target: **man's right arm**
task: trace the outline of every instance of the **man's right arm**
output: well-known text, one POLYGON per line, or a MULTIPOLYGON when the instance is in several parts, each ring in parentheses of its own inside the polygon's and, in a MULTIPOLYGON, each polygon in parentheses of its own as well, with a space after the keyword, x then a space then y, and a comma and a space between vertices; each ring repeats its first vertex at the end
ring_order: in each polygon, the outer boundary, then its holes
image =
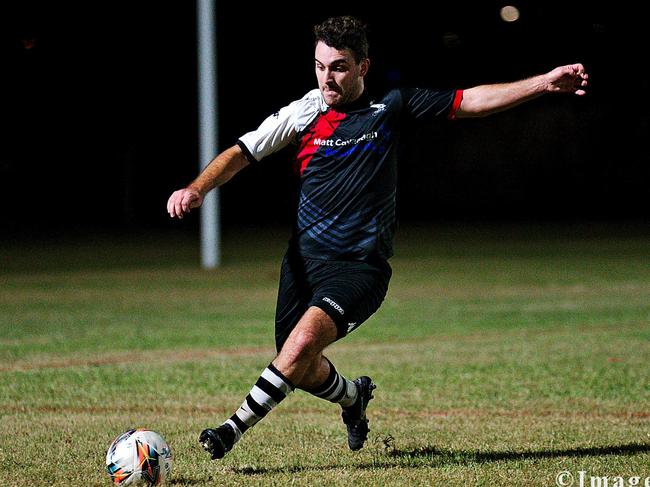
POLYGON ((167 203, 167 210, 171 218, 176 217, 180 219, 194 208, 200 207, 206 194, 214 188, 220 186, 228 181, 238 172, 250 163, 248 161, 238 144, 224 151, 214 158, 210 163, 200 174, 196 179, 185 188, 175 191, 170 197, 167 203))

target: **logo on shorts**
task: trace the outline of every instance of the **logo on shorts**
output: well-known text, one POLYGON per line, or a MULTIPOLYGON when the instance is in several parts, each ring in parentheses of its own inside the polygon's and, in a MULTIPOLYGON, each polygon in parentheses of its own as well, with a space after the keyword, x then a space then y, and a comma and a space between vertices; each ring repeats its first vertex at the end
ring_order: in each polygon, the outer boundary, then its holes
POLYGON ((348 323, 348 327, 347 331, 348 333, 352 331, 355 327, 357 324, 357 322, 350 322, 352 323, 348 323))
POLYGON ((375 110, 372 115, 374 116, 386 110, 386 105, 384 104, 373 104, 372 103, 371 108, 374 108, 375 110))
POLYGON ((344 314, 344 312, 343 308, 331 299, 327 297, 323 297, 325 298, 321 299, 329 304, 337 311, 342 315, 344 314))

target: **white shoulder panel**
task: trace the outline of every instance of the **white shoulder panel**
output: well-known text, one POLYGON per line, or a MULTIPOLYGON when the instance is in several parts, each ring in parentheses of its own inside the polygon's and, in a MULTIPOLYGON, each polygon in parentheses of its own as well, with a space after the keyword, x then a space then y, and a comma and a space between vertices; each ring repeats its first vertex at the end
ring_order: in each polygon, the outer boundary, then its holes
POLYGON ((281 149, 291 142, 295 136, 315 119, 317 115, 327 110, 327 106, 318 88, 309 92, 302 98, 289 104, 274 114, 266 118, 256 130, 247 133, 239 139, 246 147, 254 158, 259 161, 266 156, 281 149))

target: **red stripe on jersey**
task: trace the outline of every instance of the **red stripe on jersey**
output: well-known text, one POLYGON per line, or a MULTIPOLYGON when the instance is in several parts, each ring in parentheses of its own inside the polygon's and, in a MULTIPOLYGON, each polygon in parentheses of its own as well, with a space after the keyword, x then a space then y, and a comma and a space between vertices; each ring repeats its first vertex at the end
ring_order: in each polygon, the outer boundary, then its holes
POLYGON ((320 147, 327 144, 328 139, 332 136, 342 120, 346 117, 345 113, 338 112, 331 110, 318 117, 317 121, 301 139, 299 151, 296 157, 296 168, 298 169, 301 176, 311 160, 313 156, 320 147))
POLYGON ((452 106, 449 114, 448 117, 451 121, 456 119, 456 113, 458 110, 462 101, 463 97, 463 90, 456 90, 452 104, 452 106))

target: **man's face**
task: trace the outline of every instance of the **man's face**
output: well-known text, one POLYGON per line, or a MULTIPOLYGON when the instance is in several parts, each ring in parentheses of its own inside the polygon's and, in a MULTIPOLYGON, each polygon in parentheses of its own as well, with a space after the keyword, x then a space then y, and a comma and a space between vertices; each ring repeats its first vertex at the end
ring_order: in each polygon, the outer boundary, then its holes
POLYGON ((340 51, 319 41, 315 49, 315 66, 318 83, 326 103, 330 106, 341 105, 353 101, 360 96, 364 88, 364 83, 363 79, 369 67, 369 60, 365 59, 357 64, 351 51, 346 49, 340 51))

